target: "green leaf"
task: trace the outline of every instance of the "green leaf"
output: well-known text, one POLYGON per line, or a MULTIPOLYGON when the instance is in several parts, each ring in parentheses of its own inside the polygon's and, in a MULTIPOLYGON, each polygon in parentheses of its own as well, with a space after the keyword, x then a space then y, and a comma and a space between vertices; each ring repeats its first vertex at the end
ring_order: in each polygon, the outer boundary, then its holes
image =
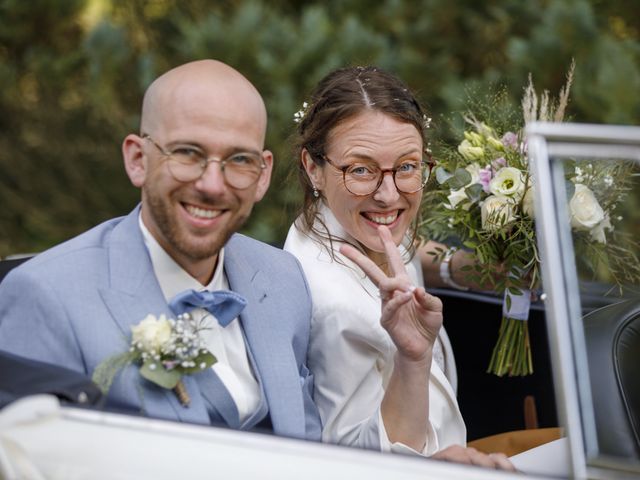
POLYGON ((480 200, 482 195, 484 192, 482 185, 475 183, 465 189, 465 192, 470 199, 474 202, 476 202, 480 200))
POLYGON ((435 171, 436 175, 436 179, 439 184, 443 184, 453 177, 453 175, 442 167, 438 166, 435 171))
POLYGON ((185 368, 179 367, 176 369, 185 374, 190 374, 197 373, 209 367, 217 362, 216 358, 211 352, 207 351, 197 356, 194 360, 197 366, 190 368, 185 368), (201 365, 204 364, 204 366, 201 365))
POLYGON ((139 370, 141 376, 154 383, 164 388, 170 389, 174 388, 182 376, 176 369, 169 371, 164 368, 159 362, 151 361, 146 361, 139 370), (155 365, 155 368, 151 368, 151 365, 155 365))
POLYGON ((448 184, 449 188, 454 189, 458 189, 464 187, 470 183, 472 179, 471 175, 466 169, 462 168, 458 168, 452 177, 448 179, 448 184))
POLYGON ((127 351, 127 352, 112 356, 100 363, 95 369, 92 376, 92 380, 100 389, 105 396, 107 394, 117 374, 123 369, 135 360, 137 356, 137 352, 131 352, 127 351))

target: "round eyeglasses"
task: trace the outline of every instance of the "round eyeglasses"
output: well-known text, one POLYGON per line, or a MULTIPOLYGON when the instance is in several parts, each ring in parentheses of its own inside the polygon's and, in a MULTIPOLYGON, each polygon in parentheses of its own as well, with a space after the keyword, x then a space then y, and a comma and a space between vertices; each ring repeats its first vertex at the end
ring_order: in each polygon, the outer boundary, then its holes
POLYGON ((397 190, 402 193, 414 193, 424 188, 430 176, 433 165, 433 160, 406 160, 394 168, 390 169, 381 169, 375 164, 363 162, 357 162, 344 166, 338 166, 325 155, 322 156, 328 164, 343 173, 343 179, 346 189, 354 195, 359 196, 369 195, 377 191, 382 183, 385 173, 390 172, 397 190))
POLYGON ((148 140, 164 155, 171 175, 179 182, 191 182, 201 178, 210 163, 219 163, 224 180, 230 187, 238 189, 246 189, 256 183, 266 166, 262 155, 254 152, 247 152, 235 153, 221 160, 213 158, 208 158, 202 150, 192 145, 180 145, 169 151, 160 146, 150 135, 143 135, 144 139, 148 140))

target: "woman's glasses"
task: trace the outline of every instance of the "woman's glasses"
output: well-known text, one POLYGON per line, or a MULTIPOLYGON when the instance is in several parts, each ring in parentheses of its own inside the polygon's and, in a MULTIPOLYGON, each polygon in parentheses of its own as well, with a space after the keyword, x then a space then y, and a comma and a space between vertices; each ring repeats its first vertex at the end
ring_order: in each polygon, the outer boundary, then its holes
POLYGON ((374 193, 382 183, 385 173, 391 173, 397 190, 403 193, 413 193, 422 189, 429 179, 433 165, 433 161, 405 160, 393 169, 381 169, 377 165, 370 163, 357 162, 344 166, 338 166, 325 155, 322 157, 335 169, 342 171, 346 189, 351 193, 357 196, 365 196, 374 193))

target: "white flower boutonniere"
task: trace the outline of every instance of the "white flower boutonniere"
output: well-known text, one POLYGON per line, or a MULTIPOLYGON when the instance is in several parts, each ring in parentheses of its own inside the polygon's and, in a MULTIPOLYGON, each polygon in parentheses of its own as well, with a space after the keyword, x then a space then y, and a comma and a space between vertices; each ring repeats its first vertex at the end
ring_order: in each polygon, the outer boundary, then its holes
POLYGON ((162 314, 158 319, 153 315, 148 315, 138 324, 131 327, 132 335, 129 350, 109 358, 96 367, 92 379, 106 395, 118 371, 132 363, 140 363, 139 373, 142 377, 161 387, 174 390, 183 407, 189 406, 190 399, 182 381, 182 376, 205 370, 217 361, 214 355, 204 347, 200 334, 204 327, 196 322, 189 313, 178 315, 177 319, 167 318, 162 314))

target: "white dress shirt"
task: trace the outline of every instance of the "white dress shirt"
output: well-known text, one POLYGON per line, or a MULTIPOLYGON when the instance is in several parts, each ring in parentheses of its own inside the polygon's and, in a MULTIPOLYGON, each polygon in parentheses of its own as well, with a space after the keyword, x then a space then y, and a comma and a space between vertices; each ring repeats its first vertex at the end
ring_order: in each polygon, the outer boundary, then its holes
MULTIPOLYGON (((323 441, 386 451, 410 452, 430 455, 452 444, 466 445, 466 429, 457 402, 454 390, 437 361, 432 362, 429 386, 428 432, 423 452, 416 452, 402 444, 389 441, 381 416, 380 407, 393 367, 393 361, 396 348, 388 334, 380 324, 381 305, 378 290, 358 266, 338 252, 339 242, 333 242, 335 261, 322 241, 301 232, 294 224, 290 230, 284 247, 298 258, 307 277, 313 302, 313 312, 308 364, 315 377, 314 399, 319 409, 323 426, 323 441)), ((322 207, 325 223, 335 237, 353 240, 342 228, 329 209, 322 207)), ((445 363, 445 368, 456 371, 446 334, 442 335, 444 351, 439 361, 445 363)), ((408 263, 405 268, 416 285, 421 285, 421 274, 414 263, 408 263)))
MULTIPOLYGON (((225 386, 236 404, 241 422, 247 418, 258 408, 261 396, 259 387, 248 358, 242 328, 238 318, 233 319, 226 327, 221 327, 212 314, 201 308, 192 310, 191 314, 196 321, 203 321, 206 328, 201 334, 206 346, 217 357, 217 362, 211 367, 225 386)), ((208 285, 204 286, 189 274, 172 259, 158 243, 145 226, 140 217, 139 222, 146 246, 149 252, 155 274, 165 298, 169 302, 176 294, 189 289, 199 291, 229 290, 228 281, 224 272, 224 248, 219 251, 217 266, 212 279, 208 285)))

